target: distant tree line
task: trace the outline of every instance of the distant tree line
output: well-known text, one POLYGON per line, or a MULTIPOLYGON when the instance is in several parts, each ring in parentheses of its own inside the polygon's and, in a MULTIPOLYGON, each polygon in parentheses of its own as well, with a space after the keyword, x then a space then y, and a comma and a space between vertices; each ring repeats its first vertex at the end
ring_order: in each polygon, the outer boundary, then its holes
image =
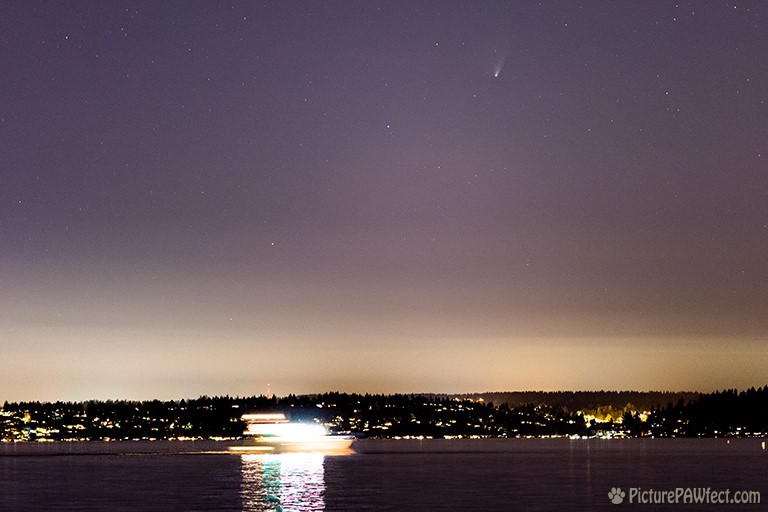
POLYGON ((768 385, 761 388, 753 388, 740 392, 735 389, 726 390, 704 395, 689 403, 680 400, 655 409, 645 423, 632 422, 634 435, 641 435, 699 437, 740 436, 763 435, 768 434, 768 385))
POLYGON ((532 393, 528 403, 500 401, 498 405, 479 396, 417 395, 398 394, 386 395, 331 393, 281 397, 206 397, 176 401, 113 401, 5 403, 0 410, 0 439, 8 441, 43 440, 201 439, 241 437, 244 427, 241 417, 244 412, 263 410, 281 410, 295 421, 321 422, 333 431, 372 437, 495 437, 590 436, 741 436, 768 434, 768 387, 743 391, 728 390, 707 394, 658 393, 654 397, 676 399, 648 406, 648 398, 639 392, 597 392, 590 397, 588 392, 532 393))
POLYGON ((0 420, 0 437, 9 440, 31 440, 40 439, 63 440, 144 439, 200 438, 231 437, 241 435, 243 428, 239 418, 241 414, 239 406, 257 408, 272 405, 274 401, 261 396, 248 399, 203 396, 196 399, 173 401, 128 401, 36 402, 4 403, 0 420))
POLYGON ((687 403, 699 398, 702 394, 698 392, 636 391, 602 391, 527 391, 478 393, 463 395, 438 395, 452 398, 458 396, 476 400, 480 399, 497 404, 507 403, 512 408, 529 404, 540 404, 563 409, 567 411, 577 411, 598 413, 598 408, 613 412, 623 409, 630 403, 632 410, 648 411, 662 404, 675 403, 681 400, 687 403))

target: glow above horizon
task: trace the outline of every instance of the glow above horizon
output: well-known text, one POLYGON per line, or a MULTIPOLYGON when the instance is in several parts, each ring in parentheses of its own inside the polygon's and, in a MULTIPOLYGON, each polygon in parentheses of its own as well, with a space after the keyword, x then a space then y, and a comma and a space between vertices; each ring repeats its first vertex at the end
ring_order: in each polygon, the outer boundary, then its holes
POLYGON ((96 398, 179 398, 219 394, 259 395, 271 382, 275 393, 358 392, 462 392, 521 389, 713 389, 764 385, 768 361, 768 274, 767 71, 762 63, 768 51, 766 7, 756 2, 736 5, 490 4, 479 13, 471 5, 394 3, 380 8, 365 4, 267 5, 165 3, 126 10, 88 1, 74 6, 11 5, 7 13, 7 44, 2 62, 5 109, 0 115, 0 151, 4 156, 0 194, 0 400, 70 400, 96 398))

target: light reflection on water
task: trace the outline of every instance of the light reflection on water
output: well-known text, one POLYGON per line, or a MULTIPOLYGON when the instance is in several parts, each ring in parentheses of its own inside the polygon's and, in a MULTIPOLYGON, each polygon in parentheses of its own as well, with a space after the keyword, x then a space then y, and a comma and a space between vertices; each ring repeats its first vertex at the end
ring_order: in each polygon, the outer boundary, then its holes
MULTIPOLYGON (((379 512, 410 510, 444 512, 474 510, 487 512, 568 510, 574 512, 619 511, 628 505, 614 506, 606 495, 612 487, 654 489, 689 487, 761 491, 762 504, 737 506, 739 511, 766 510, 768 451, 761 448, 762 439, 673 439, 597 440, 489 439, 475 443, 462 440, 419 442, 368 440, 359 447, 364 452, 342 456, 325 453, 248 454, 234 455, 228 452, 186 453, 147 453, 166 445, 143 444, 145 453, 86 454, 88 450, 103 450, 99 444, 53 445, 63 453, 19 455, 20 446, 7 447, 18 452, 0 457, 0 511, 27 512, 131 512, 142 510, 170 512, 209 511, 225 512, 286 511, 379 512), (69 454, 76 449, 81 455, 69 454)), ((727 507, 687 505, 680 510, 707 510, 727 507)), ((188 444, 167 444, 184 450, 188 444)))
POLYGON ((242 480, 240 492, 243 511, 253 512, 272 511, 323 511, 325 507, 324 455, 320 453, 287 453, 283 454, 241 454, 241 472, 242 480))

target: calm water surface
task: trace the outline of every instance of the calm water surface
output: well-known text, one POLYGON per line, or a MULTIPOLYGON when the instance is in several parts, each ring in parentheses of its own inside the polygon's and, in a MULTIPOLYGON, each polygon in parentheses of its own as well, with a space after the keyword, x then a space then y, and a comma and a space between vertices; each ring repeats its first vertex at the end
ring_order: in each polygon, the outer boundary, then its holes
POLYGON ((761 449, 761 439, 746 439, 727 442, 723 440, 591 440, 365 441, 356 446, 357 453, 333 456, 318 454, 238 455, 216 453, 207 446, 190 454, 190 445, 178 443, 111 444, 85 443, 51 447, 0 445, 0 510, 27 511, 63 510, 252 511, 318 511, 481 510, 485 511, 532 510, 768 510, 768 451, 761 449), (627 499, 616 509, 606 495, 612 487, 673 490, 678 487, 710 487, 717 490, 748 490, 761 492, 762 505, 680 504, 676 505, 630 504, 627 499))

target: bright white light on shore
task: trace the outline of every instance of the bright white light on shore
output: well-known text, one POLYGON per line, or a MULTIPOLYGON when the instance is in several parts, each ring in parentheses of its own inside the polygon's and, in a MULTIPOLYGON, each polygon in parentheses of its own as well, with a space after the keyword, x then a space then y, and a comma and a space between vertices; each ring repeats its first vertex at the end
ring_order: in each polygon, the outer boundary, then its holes
POLYGON ((287 422, 286 416, 282 413, 252 413, 248 414, 244 414, 240 417, 245 421, 250 422, 252 421, 259 422, 287 422))
POLYGON ((323 438, 327 435, 325 428, 319 424, 299 423, 276 423, 274 424, 252 424, 248 425, 247 434, 269 438, 278 438, 282 441, 302 441, 323 438))
POLYGON ((287 416, 281 413, 248 413, 241 417, 247 423, 244 435, 248 440, 242 445, 231 447, 230 450, 236 452, 244 452, 248 451, 284 453, 289 452, 327 452, 339 453, 348 452, 354 439, 350 436, 331 436, 323 425, 312 422, 289 422, 287 416))
POLYGON ((247 424, 245 434, 263 438, 274 438, 284 441, 301 441, 312 440, 325 437, 328 433, 323 426, 315 423, 293 423, 289 422, 283 413, 252 413, 250 414, 245 414, 241 417, 247 424))

